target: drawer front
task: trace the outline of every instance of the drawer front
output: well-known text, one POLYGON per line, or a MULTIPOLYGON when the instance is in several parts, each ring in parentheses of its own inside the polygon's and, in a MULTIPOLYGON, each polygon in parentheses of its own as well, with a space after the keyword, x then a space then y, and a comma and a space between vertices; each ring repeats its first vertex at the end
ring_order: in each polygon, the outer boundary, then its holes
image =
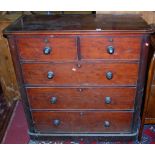
POLYGON ((81 55, 82 59, 129 59, 139 60, 140 59, 141 43, 141 38, 133 37, 126 38, 128 37, 105 38, 90 37, 88 38, 80 38, 81 51, 81 55))
POLYGON ((32 115, 34 120, 35 126, 37 131, 42 132, 48 132, 57 133, 64 132, 62 133, 72 132, 76 133, 80 132, 85 133, 102 132, 100 133, 109 132, 129 132, 131 131, 132 113, 130 112, 62 112, 58 111, 60 112, 33 112, 32 115))
POLYGON ((124 109, 122 110, 129 109, 133 109, 134 107, 134 102, 135 98, 136 90, 135 88, 27 88, 27 92, 30 105, 32 109, 124 109))
POLYGON ((136 64, 120 63, 93 63, 81 64, 81 66, 79 69, 76 64, 71 63, 67 63, 63 64, 64 63, 61 63, 57 64, 24 64, 22 65, 23 73, 24 80, 26 84, 39 84, 60 85, 86 85, 84 86, 91 85, 136 85, 137 81, 138 73, 138 65, 136 64))
POLYGON ((25 60, 29 60, 44 61, 63 60, 73 60, 77 58, 77 54, 76 39, 74 38, 48 38, 48 41, 47 39, 42 37, 37 37, 39 38, 19 38, 17 39, 18 43, 18 47, 20 59, 25 60))

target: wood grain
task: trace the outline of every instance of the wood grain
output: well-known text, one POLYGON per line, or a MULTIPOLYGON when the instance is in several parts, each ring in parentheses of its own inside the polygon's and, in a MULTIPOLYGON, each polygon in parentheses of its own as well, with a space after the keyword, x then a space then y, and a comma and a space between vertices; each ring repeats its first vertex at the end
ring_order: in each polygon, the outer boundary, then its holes
POLYGON ((142 102, 146 71, 146 61, 148 53, 149 43, 149 37, 153 30, 140 16, 132 15, 79 15, 37 16, 24 16, 4 30, 4 34, 10 38, 9 41, 12 52, 15 68, 20 84, 25 110, 29 124, 31 135, 42 137, 47 134, 51 136, 58 132, 57 136, 63 136, 63 133, 67 133, 66 135, 73 133, 72 137, 79 133, 85 136, 90 132, 92 136, 101 133, 104 138, 108 135, 123 136, 123 132, 128 134, 124 135, 127 138, 136 136, 139 123, 140 110, 142 102), (53 45, 54 59, 51 54, 46 57, 42 56, 39 52, 41 52, 43 47, 53 45), (107 55, 106 48, 110 45, 114 46, 115 51, 114 55, 107 55), (58 99, 55 105, 48 104, 50 97, 54 94, 58 99), (112 102, 108 105, 103 104, 103 98, 108 95, 112 98, 112 102), (54 77, 49 80, 47 76, 49 71, 54 72, 54 77), (107 72, 112 72, 113 76, 110 81, 106 76, 107 72), (60 120, 60 125, 56 127, 52 122, 57 119, 60 120), (108 128, 104 126, 105 121, 109 121, 110 125, 108 128), (74 39, 62 42, 60 38, 74 39), (70 54, 66 53, 71 46, 70 54), (64 56, 61 52, 64 46, 64 56), (20 51, 20 58, 18 56, 20 51), (26 39, 21 41, 22 38, 26 39), (76 52, 73 51, 74 47, 76 52))
POLYGON ((65 31, 69 32, 74 31, 79 32, 88 31, 86 32, 92 31, 96 32, 101 31, 114 32, 118 31, 125 32, 139 32, 144 33, 152 31, 151 28, 140 16, 136 15, 115 15, 109 14, 105 15, 101 14, 95 15, 96 14, 86 15, 82 14, 84 15, 56 15, 52 16, 38 15, 26 15, 22 17, 22 21, 21 19, 16 22, 16 24, 12 25, 5 30, 4 33, 7 34, 12 34, 10 33, 19 34, 39 31, 40 34, 45 32, 48 33, 52 31, 59 32, 65 31))
POLYGON ((155 99, 154 94, 154 87, 153 83, 155 70, 155 51, 154 53, 155 49, 155 41, 152 36, 151 43, 151 47, 153 47, 149 49, 153 51, 149 52, 154 54, 153 55, 153 56, 149 58, 151 58, 151 62, 148 66, 148 72, 147 83, 145 93, 145 98, 143 107, 142 112, 141 123, 138 137, 139 141, 141 140, 142 136, 143 129, 144 125, 144 123, 155 123, 154 118, 155 114, 154 116, 154 110, 155 106, 154 105, 155 102, 154 97, 155 99), (153 117, 150 117, 151 116, 153 117))
POLYGON ((113 133, 117 132, 121 133, 130 132, 131 128, 132 112, 83 112, 85 111, 77 112, 69 112, 65 111, 67 112, 33 112, 32 114, 36 128, 36 131, 39 132, 46 133, 50 132, 55 133, 76 133, 80 132, 85 133, 91 133, 95 132, 100 133, 104 133, 113 132, 113 133), (58 126, 53 125, 53 120, 57 119, 61 121, 60 125, 58 126), (110 127, 104 127, 104 121, 109 121, 110 123, 110 127))
POLYGON ((20 59, 25 60, 33 60, 38 61, 36 60, 42 61, 62 60, 60 61, 68 60, 74 60, 77 58, 76 43, 76 38, 72 37, 73 38, 67 37, 51 38, 50 36, 42 37, 38 35, 36 38, 34 38, 30 36, 29 37, 17 38, 18 46, 19 53, 20 59), (43 51, 45 47, 50 47, 51 49, 51 53, 47 55, 44 54, 43 51))
POLYGON ((88 37, 90 38, 82 37, 80 39, 81 51, 81 55, 83 59, 118 59, 139 60, 140 56, 141 40, 141 38, 137 37, 121 37, 110 36, 103 38, 105 37, 100 38, 96 37, 88 37), (109 54, 107 51, 108 46, 112 46, 114 48, 114 52, 113 54, 109 54))
POLYGON ((41 64, 40 63, 34 64, 24 64, 22 65, 23 73, 25 84, 38 84, 59 85, 82 85, 86 86, 91 85, 136 85, 137 83, 138 69, 138 64, 118 63, 92 63, 88 62, 90 63, 82 63, 80 68, 78 68, 76 64, 72 63, 65 63, 41 64), (47 75, 49 71, 53 71, 55 75, 53 79, 49 79, 48 80, 47 75), (113 73, 113 77, 110 81, 106 77, 106 73, 110 71, 113 73))
POLYGON ((113 109, 122 110, 130 110, 134 108, 134 104, 136 89, 134 88, 123 88, 125 87, 119 88, 90 88, 83 87, 85 88, 27 88, 27 92, 29 101, 29 103, 32 109, 57 109, 61 110, 68 109, 92 109, 105 110, 109 109, 109 110, 113 109), (54 104, 51 103, 50 100, 52 97, 56 97, 57 99, 56 103, 54 104), (106 104, 105 100, 106 96, 111 98, 111 103, 107 104, 106 104))

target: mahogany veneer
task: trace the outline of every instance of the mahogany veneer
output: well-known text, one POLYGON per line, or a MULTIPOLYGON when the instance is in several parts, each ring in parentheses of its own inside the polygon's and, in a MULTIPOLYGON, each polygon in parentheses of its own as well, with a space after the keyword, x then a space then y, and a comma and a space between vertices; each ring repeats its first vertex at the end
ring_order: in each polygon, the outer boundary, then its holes
POLYGON ((67 109, 96 109, 101 110, 108 109, 129 110, 134 109, 134 102, 136 93, 136 89, 134 88, 124 88, 126 87, 118 88, 105 88, 101 87, 103 88, 96 87, 98 88, 90 87, 92 88, 88 87, 65 88, 59 87, 61 88, 27 88, 27 92, 29 100, 30 105, 32 109, 62 109, 60 110, 67 109), (108 105, 106 102, 106 97, 110 97, 111 102, 108 105), (56 97, 56 102, 52 103, 53 96, 54 97, 56 97))
POLYGON ((50 61, 54 59, 55 60, 75 60, 77 55, 76 52, 76 38, 74 37, 71 38, 67 37, 51 38, 38 36, 37 38, 34 38, 30 36, 28 37, 18 38, 17 40, 18 44, 19 54, 20 59, 27 60, 50 61), (44 47, 47 47, 51 47, 51 53, 53 54, 48 55, 44 55, 43 52, 44 47))
POLYGON ((54 136, 98 136, 124 139, 122 138, 130 139, 136 137, 139 129, 139 117, 143 94, 145 79, 146 65, 149 45, 150 35, 153 31, 142 18, 136 15, 56 15, 52 16, 42 15, 32 15, 30 16, 23 16, 4 30, 4 34, 7 36, 22 96, 29 126, 29 133, 32 138, 50 138, 54 136))
POLYGON ((64 133, 73 132, 78 133, 82 132, 83 133, 104 133, 102 132, 110 133, 108 132, 117 133, 115 132, 120 133, 124 132, 125 133, 130 133, 131 131, 132 112, 120 112, 122 113, 114 112, 84 112, 64 112, 60 111, 62 112, 33 112, 32 114, 34 121, 35 126, 36 124, 36 131, 41 132, 45 132, 64 133), (60 120, 60 123, 57 127, 54 122, 55 121, 57 120, 55 119, 60 120), (107 119, 111 126, 107 127, 106 124, 107 119))
POLYGON ((130 37, 104 36, 102 37, 80 37, 81 53, 82 60, 83 59, 124 59, 139 60, 140 56, 140 53, 139 53, 141 45, 141 38, 137 37, 132 37, 132 40, 130 37), (115 48, 115 52, 111 55, 110 56, 107 52, 107 48, 108 46, 112 46, 115 48))
POLYGON ((138 76, 138 66, 137 64, 125 63, 105 63, 103 62, 101 63, 90 62, 85 64, 81 63, 80 64, 80 68, 78 67, 76 63, 66 63, 48 64, 44 64, 36 63, 31 64, 25 63, 27 64, 22 64, 23 75, 24 81, 25 84, 34 85, 38 84, 38 85, 42 84, 53 85, 86 85, 84 86, 93 85, 135 85, 137 84, 138 76), (108 72, 112 72, 113 76, 111 80, 106 79, 106 75, 108 72), (54 74, 54 76, 52 79, 48 79, 48 74, 51 70, 54 74))

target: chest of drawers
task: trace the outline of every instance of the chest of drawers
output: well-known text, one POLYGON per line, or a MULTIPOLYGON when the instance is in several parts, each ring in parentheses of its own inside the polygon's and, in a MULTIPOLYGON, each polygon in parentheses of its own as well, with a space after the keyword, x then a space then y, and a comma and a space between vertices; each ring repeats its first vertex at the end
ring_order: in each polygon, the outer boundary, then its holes
POLYGON ((4 30, 4 34, 7 36, 21 92, 23 103, 29 126, 29 133, 32 138, 49 138, 55 136, 100 136, 112 139, 116 137, 120 139, 124 138, 128 139, 136 137, 139 129, 139 117, 143 94, 145 78, 146 64, 148 52, 150 34, 152 30, 139 16, 133 15, 67 15, 44 16, 46 15, 37 16, 32 15, 22 17, 4 30))

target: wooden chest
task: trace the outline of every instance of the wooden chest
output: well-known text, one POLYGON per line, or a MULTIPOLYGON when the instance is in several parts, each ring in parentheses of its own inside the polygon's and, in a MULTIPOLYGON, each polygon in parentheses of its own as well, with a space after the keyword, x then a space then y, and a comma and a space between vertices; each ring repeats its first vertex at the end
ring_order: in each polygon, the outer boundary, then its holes
POLYGON ((143 94, 145 80, 146 64, 147 59, 151 28, 147 25, 143 19, 136 15, 58 15, 50 16, 42 15, 36 16, 32 15, 22 17, 4 30, 4 34, 7 36, 20 88, 29 126, 29 133, 32 138, 44 137, 49 138, 53 136, 99 136, 113 138, 136 138, 139 127, 139 117, 143 94))

